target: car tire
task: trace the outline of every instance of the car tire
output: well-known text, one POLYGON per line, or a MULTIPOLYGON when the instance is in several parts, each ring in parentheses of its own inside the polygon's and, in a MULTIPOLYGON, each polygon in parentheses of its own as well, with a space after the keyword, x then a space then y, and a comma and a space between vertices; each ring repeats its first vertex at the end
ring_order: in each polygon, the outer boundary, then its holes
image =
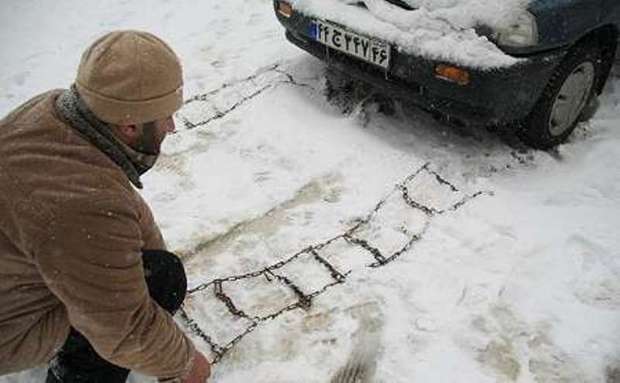
POLYGON ((529 146, 540 149, 549 149, 563 142, 568 138, 579 122, 583 120, 584 112, 595 96, 597 84, 601 75, 601 59, 600 50, 596 44, 587 45, 583 43, 572 48, 552 76, 542 95, 527 118, 520 124, 519 137, 529 146))

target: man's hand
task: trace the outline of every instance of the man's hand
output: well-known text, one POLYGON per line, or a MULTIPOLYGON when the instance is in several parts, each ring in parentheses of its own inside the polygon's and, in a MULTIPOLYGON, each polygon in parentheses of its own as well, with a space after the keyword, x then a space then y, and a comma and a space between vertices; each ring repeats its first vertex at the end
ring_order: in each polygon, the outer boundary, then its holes
POLYGON ((203 354, 196 350, 196 354, 195 354, 191 369, 187 376, 183 381, 183 383, 206 383, 211 373, 211 369, 210 364, 203 354))

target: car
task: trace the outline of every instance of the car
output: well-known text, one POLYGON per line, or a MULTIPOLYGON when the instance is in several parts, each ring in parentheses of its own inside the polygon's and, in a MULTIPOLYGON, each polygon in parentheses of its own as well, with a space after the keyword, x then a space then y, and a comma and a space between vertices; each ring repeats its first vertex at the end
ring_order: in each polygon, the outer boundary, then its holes
POLYGON ((514 127, 523 141, 533 147, 543 149, 551 148, 565 141, 580 121, 587 119, 610 74, 617 51, 620 22, 620 0, 517 0, 511 2, 522 6, 511 13, 506 11, 503 19, 493 14, 502 12, 510 0, 486 0, 487 7, 496 6, 498 10, 486 12, 486 19, 477 14, 485 9, 474 9, 485 1, 451 0, 375 0, 357 1, 335 0, 273 0, 274 11, 289 41, 337 69, 366 82, 392 95, 408 100, 425 109, 469 125, 498 125, 514 127), (467 14, 474 15, 471 23, 454 26, 454 21, 467 14), (402 22, 415 20, 409 29, 402 27, 402 22), (419 33, 428 25, 432 25, 429 33, 419 33), (441 19, 452 12, 453 20, 441 19), (440 8, 447 3, 452 9, 440 8), (385 21, 396 20, 393 26, 385 21), (448 27, 435 27, 447 23, 448 27), (460 1, 460 8, 453 8, 460 1))

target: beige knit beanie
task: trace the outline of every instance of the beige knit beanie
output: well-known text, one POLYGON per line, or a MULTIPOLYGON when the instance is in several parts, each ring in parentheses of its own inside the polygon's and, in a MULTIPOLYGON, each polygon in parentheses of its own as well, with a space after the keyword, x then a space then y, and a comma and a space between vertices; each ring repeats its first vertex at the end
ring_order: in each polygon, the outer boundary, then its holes
POLYGON ((95 41, 84 53, 81 60, 75 84, 79 94, 94 114, 103 121, 118 125, 128 125, 139 124, 169 117, 181 107, 183 99, 183 89, 182 70, 178 57, 167 44, 155 36, 146 32, 128 30, 111 32, 95 41))

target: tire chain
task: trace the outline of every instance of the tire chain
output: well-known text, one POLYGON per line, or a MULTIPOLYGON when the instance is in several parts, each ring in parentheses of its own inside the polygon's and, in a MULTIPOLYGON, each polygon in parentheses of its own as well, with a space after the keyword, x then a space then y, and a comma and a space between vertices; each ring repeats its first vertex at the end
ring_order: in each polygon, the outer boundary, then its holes
POLYGON ((274 64, 259 70, 247 77, 237 80, 225 83, 218 88, 192 97, 186 100, 183 105, 184 108, 197 102, 209 105, 213 108, 211 115, 204 119, 194 122, 186 114, 186 110, 183 109, 177 113, 177 117, 182 123, 185 129, 178 131, 192 130, 209 124, 225 117, 243 105, 270 89, 282 84, 291 84, 296 86, 314 89, 312 85, 297 81, 292 75, 282 68, 282 64, 274 64), (229 105, 223 108, 218 108, 216 104, 221 93, 236 88, 234 87, 249 88, 253 91, 245 96, 239 96, 229 105), (262 84, 263 77, 269 78, 269 76, 275 76, 262 84))
POLYGON ((423 171, 435 177, 439 184, 447 186, 454 193, 461 192, 454 185, 429 168, 430 164, 426 163, 402 182, 396 185, 392 191, 378 203, 370 213, 363 219, 358 219, 355 225, 347 231, 324 242, 306 248, 288 258, 273 264, 263 269, 243 274, 216 279, 188 290, 188 295, 193 295, 209 288, 213 288, 213 293, 227 308, 234 317, 243 318, 250 321, 250 325, 246 329, 224 345, 217 344, 190 316, 184 306, 180 311, 180 317, 190 332, 204 341, 210 348, 214 355, 212 363, 217 363, 246 336, 255 330, 261 323, 274 319, 287 312, 298 309, 306 310, 310 309, 314 298, 324 293, 334 286, 345 283, 350 271, 343 273, 323 257, 320 256, 319 251, 338 240, 343 240, 366 251, 376 260, 366 267, 377 268, 387 265, 411 249, 415 243, 421 240, 429 227, 433 217, 457 210, 468 202, 482 195, 494 195, 488 191, 479 191, 470 195, 466 195, 457 202, 444 209, 433 208, 411 199, 407 184, 415 178, 423 171), (373 217, 377 214, 392 195, 399 192, 407 205, 424 213, 426 220, 424 226, 420 232, 412 235, 407 243, 399 250, 389 256, 383 255, 378 248, 374 247, 366 240, 356 237, 355 233, 364 226, 369 224, 373 217), (250 316, 235 305, 233 301, 224 291, 223 283, 233 283, 241 280, 262 277, 270 281, 277 281, 291 289, 297 298, 297 301, 273 313, 263 316, 250 316), (287 277, 277 274, 278 270, 303 256, 311 257, 328 271, 333 281, 325 285, 320 289, 309 294, 305 293, 287 277))

